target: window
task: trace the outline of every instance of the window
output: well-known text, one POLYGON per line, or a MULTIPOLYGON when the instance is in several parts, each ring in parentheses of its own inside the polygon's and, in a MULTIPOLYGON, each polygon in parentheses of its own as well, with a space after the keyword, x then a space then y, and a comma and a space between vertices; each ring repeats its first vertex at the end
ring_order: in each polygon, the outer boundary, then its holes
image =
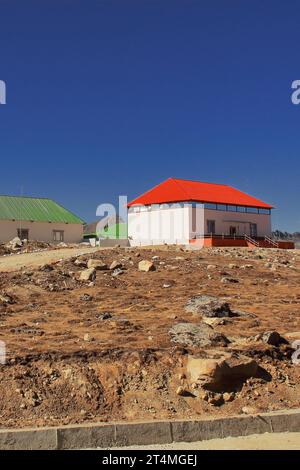
POLYGON ((251 207, 247 207, 246 210, 247 213, 258 213, 258 209, 256 208, 251 207))
POLYGON ((63 242, 64 240, 64 231, 56 230, 54 230, 53 233, 53 241, 56 242, 63 242))
POLYGON ((227 210, 227 206, 224 204, 217 204, 217 210, 225 211, 227 210))
POLYGON ((215 234, 215 220, 207 220, 207 230, 208 234, 215 234))
POLYGON ((19 229, 17 230, 18 236, 21 240, 28 240, 29 238, 29 230, 27 229, 19 229))
POLYGON ((196 208, 194 207, 192 207, 192 232, 195 233, 197 229, 196 218, 197 220, 196 213, 196 208))
POLYGON ((205 203, 204 206, 205 209, 215 210, 217 209, 217 205, 212 203, 205 203))
POLYGON ((234 205, 228 205, 227 208, 228 211, 232 211, 236 212, 237 211, 237 207, 234 205))
POLYGON ((259 213, 261 214, 265 214, 270 215, 270 209, 259 209, 259 213))
POLYGON ((244 206, 237 206, 237 211, 240 212, 245 212, 245 210, 246 210, 244 206))

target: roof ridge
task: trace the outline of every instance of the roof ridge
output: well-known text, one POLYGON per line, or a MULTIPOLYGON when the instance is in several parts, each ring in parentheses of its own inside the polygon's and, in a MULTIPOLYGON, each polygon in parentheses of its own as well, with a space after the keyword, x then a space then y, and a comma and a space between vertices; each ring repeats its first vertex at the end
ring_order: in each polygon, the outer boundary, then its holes
MULTIPOLYGON (((128 203, 130 204, 135 201, 135 200, 144 196, 158 187, 170 180, 174 180, 174 178, 170 177, 168 178, 162 182, 157 184, 151 188, 135 198, 130 202, 128 203)), ((143 204, 138 204, 137 202, 137 205, 141 205, 143 204)))
MULTIPOLYGON (((184 192, 189 199, 191 197, 187 192, 184 187, 183 189, 181 185, 179 182, 176 178, 169 178, 171 179, 178 185, 183 192, 183 194, 184 192)), ((182 181, 184 181, 183 179, 182 181)))
POLYGON ((4 197, 17 198, 22 199, 20 198, 37 199, 50 200, 54 202, 55 202, 52 198, 48 197, 38 197, 36 196, 16 195, 0 194, 0 197, 4 197))
POLYGON ((206 181, 195 180, 179 178, 171 178, 178 181, 184 181, 188 182, 201 183, 213 185, 215 186, 216 185, 229 187, 233 187, 232 186, 224 183, 214 183, 206 181))

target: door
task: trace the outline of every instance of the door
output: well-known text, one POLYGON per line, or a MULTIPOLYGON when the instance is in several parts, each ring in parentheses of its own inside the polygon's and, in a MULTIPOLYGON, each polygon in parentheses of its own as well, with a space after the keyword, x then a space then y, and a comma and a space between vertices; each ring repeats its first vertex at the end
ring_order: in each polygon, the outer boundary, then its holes
POLYGON ((208 234, 212 234, 211 235, 215 234, 215 220, 207 220, 207 230, 208 234))
POLYGON ((251 223, 250 224, 250 237, 257 237, 257 224, 251 223))
POLYGON ((28 240, 29 238, 29 230, 27 229, 19 229, 17 230, 18 236, 21 240, 28 240))
POLYGON ((56 242, 64 242, 64 231, 58 230, 54 230, 53 233, 53 241, 56 242))
POLYGON ((237 233, 237 228, 234 226, 230 226, 229 232, 230 236, 235 236, 237 233))

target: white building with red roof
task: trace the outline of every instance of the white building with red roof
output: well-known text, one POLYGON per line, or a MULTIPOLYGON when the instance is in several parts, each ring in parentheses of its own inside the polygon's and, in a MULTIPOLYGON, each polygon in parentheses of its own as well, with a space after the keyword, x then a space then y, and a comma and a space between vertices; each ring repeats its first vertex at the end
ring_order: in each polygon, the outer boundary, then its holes
POLYGON ((278 247, 278 243, 271 239, 271 212, 273 206, 228 185, 186 180, 174 178, 170 178, 128 203, 128 234, 131 246, 141 246, 167 244, 194 244, 210 246, 251 246, 278 247))

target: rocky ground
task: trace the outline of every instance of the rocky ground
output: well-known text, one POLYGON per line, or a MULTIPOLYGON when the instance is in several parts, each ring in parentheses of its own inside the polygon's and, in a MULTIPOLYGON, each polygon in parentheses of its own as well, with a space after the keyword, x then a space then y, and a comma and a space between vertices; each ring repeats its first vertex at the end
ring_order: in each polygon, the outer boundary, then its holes
POLYGON ((0 426, 5 427, 40 426, 94 421, 195 418, 206 416, 224 416, 300 407, 300 366, 292 362, 293 342, 300 339, 300 252, 268 249, 205 249, 197 251, 163 247, 148 249, 108 249, 51 263, 0 274, 0 340, 6 343, 7 363, 0 366, 0 426))

